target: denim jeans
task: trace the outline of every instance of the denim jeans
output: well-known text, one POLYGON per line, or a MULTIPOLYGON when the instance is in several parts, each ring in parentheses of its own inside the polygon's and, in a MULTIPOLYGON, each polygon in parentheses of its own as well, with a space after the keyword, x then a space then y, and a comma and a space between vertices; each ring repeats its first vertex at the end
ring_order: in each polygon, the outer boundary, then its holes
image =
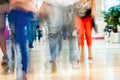
POLYGON ((77 36, 73 36, 69 37, 69 58, 70 62, 79 60, 79 50, 78 43, 77 36))
POLYGON ((48 34, 49 45, 51 57, 52 62, 53 61, 55 61, 57 56, 60 54, 61 48, 62 46, 61 45, 62 41, 61 43, 62 39, 62 36, 60 32, 55 34, 53 33, 48 34))
POLYGON ((27 72, 28 62, 28 58, 27 43, 27 29, 26 31, 27 27, 28 22, 29 24, 29 19, 31 18, 31 14, 30 16, 29 12, 25 12, 20 10, 13 10, 11 11, 9 16, 13 17, 12 18, 13 23, 14 21, 14 32, 15 44, 18 44, 20 49, 20 52, 17 53, 21 53, 22 61, 21 59, 22 66, 22 70, 25 72, 27 72))
POLYGON ((36 31, 36 27, 37 23, 36 20, 30 20, 30 22, 29 22, 27 27, 29 28, 27 28, 28 32, 28 36, 29 46, 32 46, 35 39, 36 31))

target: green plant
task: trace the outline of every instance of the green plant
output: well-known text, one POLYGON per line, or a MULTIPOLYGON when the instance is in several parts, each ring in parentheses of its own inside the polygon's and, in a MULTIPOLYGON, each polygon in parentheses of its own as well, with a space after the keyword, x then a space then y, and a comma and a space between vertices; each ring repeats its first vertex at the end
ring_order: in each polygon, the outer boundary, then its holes
POLYGON ((104 11, 102 12, 104 20, 107 24, 108 25, 114 26, 113 27, 113 29, 117 28, 118 25, 120 25, 120 5, 115 5, 117 6, 113 6, 108 9, 108 11, 104 11))

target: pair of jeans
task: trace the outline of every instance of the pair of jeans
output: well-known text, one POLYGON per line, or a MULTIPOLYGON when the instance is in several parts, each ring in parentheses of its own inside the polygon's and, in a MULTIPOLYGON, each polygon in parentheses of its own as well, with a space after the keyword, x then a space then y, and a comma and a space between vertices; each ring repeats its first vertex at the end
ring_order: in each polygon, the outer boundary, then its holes
POLYGON ((36 20, 30 20, 27 27, 28 27, 27 30, 28 36, 29 46, 33 46, 33 43, 35 39, 36 29, 36 24, 37 26, 36 22, 37 24, 36 20))
POLYGON ((21 56, 22 60, 21 58, 22 68, 22 72, 23 70, 26 74, 27 71, 28 63, 28 58, 27 43, 27 39, 28 35, 27 34, 27 29, 26 31, 27 27, 27 26, 30 21, 30 19, 32 15, 30 14, 28 13, 30 12, 26 12, 21 10, 12 10, 10 13, 11 18, 12 16, 12 20, 14 24, 14 32, 15 44, 19 45, 21 56))
POLYGON ((79 60, 79 52, 78 41, 77 36, 70 36, 69 39, 69 58, 70 62, 79 60))
POLYGON ((48 35, 49 45, 51 58, 51 61, 55 61, 57 56, 59 55, 62 47, 62 43, 61 45, 62 41, 62 37, 61 32, 59 32, 55 34, 53 33, 49 33, 48 35))

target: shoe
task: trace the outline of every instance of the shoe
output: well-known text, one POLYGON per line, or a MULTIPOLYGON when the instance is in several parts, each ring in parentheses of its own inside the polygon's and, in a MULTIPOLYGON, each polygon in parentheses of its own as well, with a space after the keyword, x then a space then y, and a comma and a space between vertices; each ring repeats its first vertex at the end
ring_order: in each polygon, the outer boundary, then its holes
POLYGON ((34 47, 32 43, 29 43, 29 48, 34 48, 34 47))
POLYGON ((88 59, 89 63, 93 63, 93 58, 92 57, 88 57, 88 59))
POLYGON ((51 71, 51 73, 55 73, 56 71, 56 64, 52 64, 51 71))
POLYGON ((50 61, 51 65, 52 63, 51 69, 51 73, 55 73, 57 69, 55 61, 50 61))
POLYGON ((33 45, 29 45, 29 48, 34 48, 34 46, 33 45))
POLYGON ((1 65, 4 66, 8 65, 8 60, 9 62, 8 57, 9 56, 3 56, 2 60, 1 65))
POLYGON ((18 78, 15 80, 27 80, 27 77, 23 76, 23 77, 18 78))
POLYGON ((16 78, 16 80, 27 80, 27 77, 25 72, 22 72, 21 76, 16 78))
POLYGON ((45 66, 46 70, 50 70, 50 73, 55 73, 57 68, 56 69, 56 65, 55 61, 49 61, 45 63, 45 66))
POLYGON ((9 66, 7 64, 6 66, 2 66, 2 74, 8 74, 9 68, 9 66))
POLYGON ((22 75, 22 76, 16 79, 17 80, 27 80, 27 78, 25 74, 22 75))
POLYGON ((79 65, 79 60, 75 61, 72 61, 72 68, 75 69, 79 69, 80 68, 79 65))

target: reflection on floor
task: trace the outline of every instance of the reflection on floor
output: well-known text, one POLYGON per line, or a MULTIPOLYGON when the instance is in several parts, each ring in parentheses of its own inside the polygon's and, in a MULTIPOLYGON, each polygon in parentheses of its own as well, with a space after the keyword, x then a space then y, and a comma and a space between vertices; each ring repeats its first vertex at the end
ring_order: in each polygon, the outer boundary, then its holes
MULTIPOLYGON (((48 57, 49 59, 49 50, 47 46, 47 41, 35 42, 35 46, 34 48, 30 50, 29 58, 30 60, 28 73, 27 78, 28 76, 28 80, 120 80, 120 52, 119 54, 120 48, 120 44, 112 44, 103 40, 93 40, 93 55, 94 59, 93 63, 89 64, 87 58, 87 56, 84 63, 80 63, 79 65, 79 69, 72 69, 72 68, 69 62, 68 51, 68 45, 69 47, 67 40, 65 41, 63 41, 63 49, 60 56, 58 60, 57 68, 57 72, 54 74, 50 74, 49 72, 49 68, 47 71, 44 66, 44 65, 47 59, 48 57)), ((2 68, 0 64, 0 80, 15 80, 16 76, 16 74, 15 73, 3 74, 2 73, 2 68)), ((1 62, 2 53, 0 50, 0 60, 1 62)), ((87 46, 85 49, 86 57, 87 55, 87 46)), ((6 44, 8 45, 7 48, 9 49, 10 44, 6 44)), ((9 54, 10 56, 10 53, 8 53, 9 54)), ((9 52, 9 50, 7 51, 9 52)))

